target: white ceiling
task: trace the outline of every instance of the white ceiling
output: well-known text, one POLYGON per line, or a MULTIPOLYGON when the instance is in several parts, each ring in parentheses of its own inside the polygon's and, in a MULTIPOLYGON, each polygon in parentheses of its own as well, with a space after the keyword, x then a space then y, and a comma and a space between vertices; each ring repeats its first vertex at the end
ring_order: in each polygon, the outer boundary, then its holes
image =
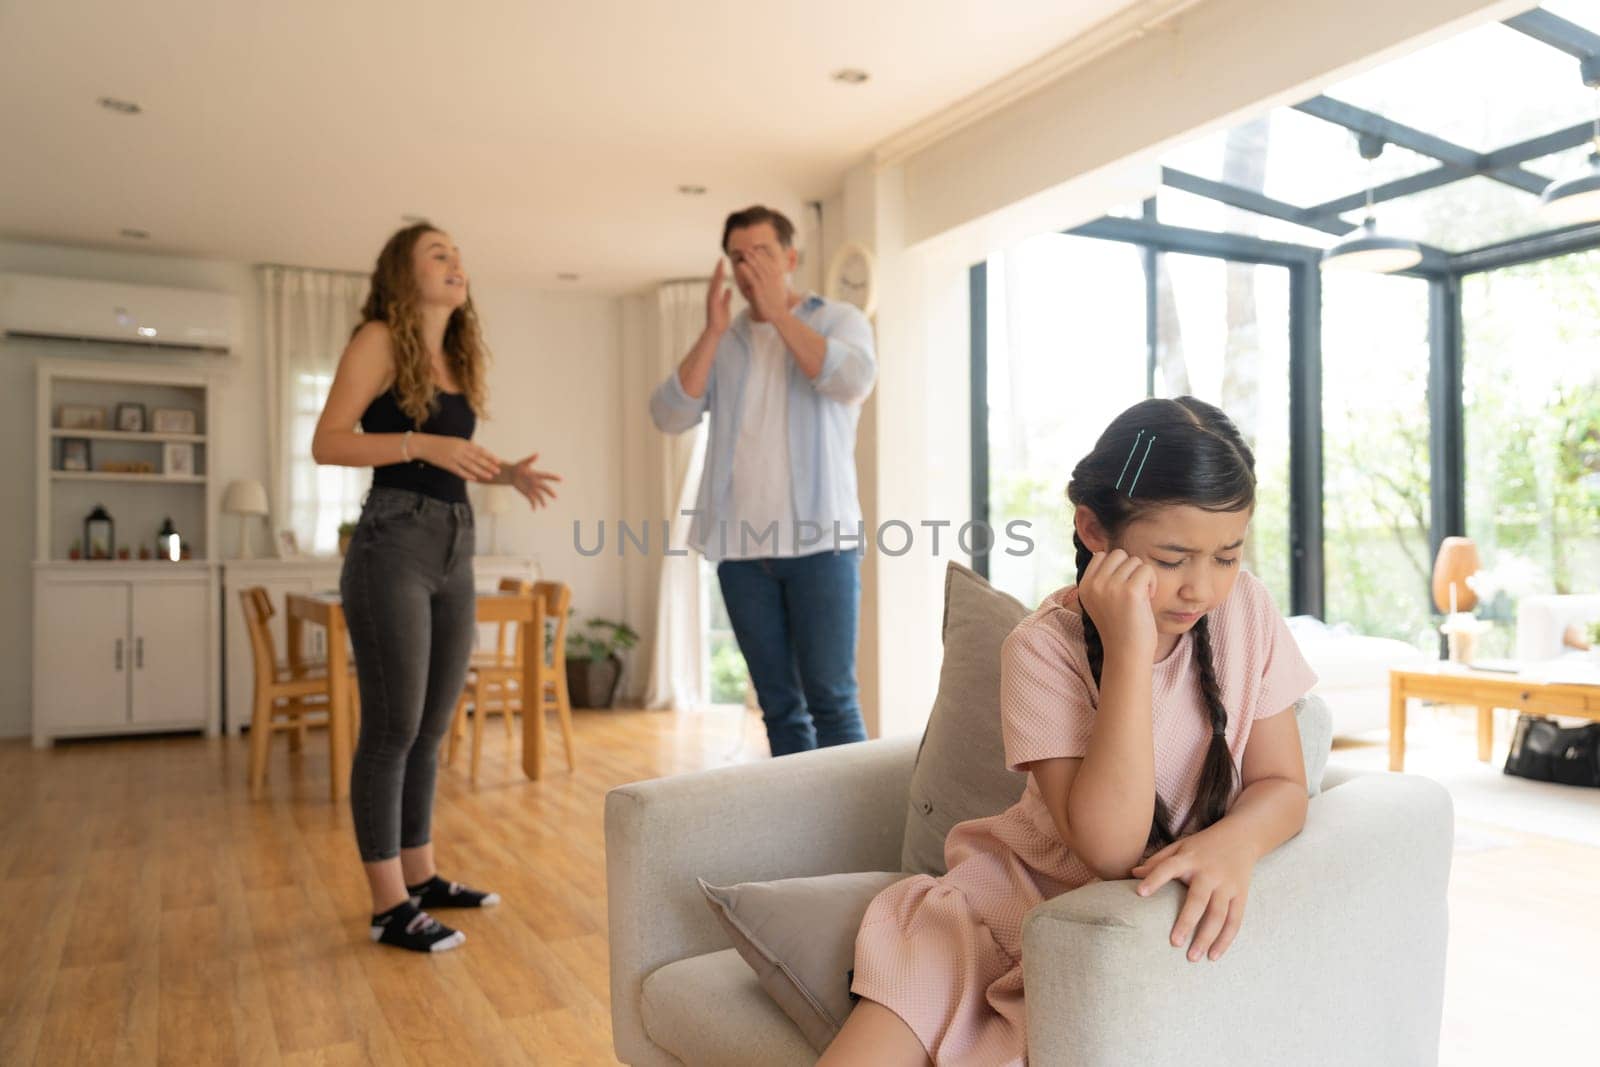
POLYGON ((659 279, 707 272, 726 211, 760 200, 792 208, 835 191, 843 171, 881 141, 1063 44, 1133 0, 811 0, 807 3, 733 3, 726 0, 595 0, 567 2, 368 0, 165 0, 159 3, 93 0, 0 0, 0 236, 81 245, 365 271, 402 214, 423 214, 451 230, 476 276, 554 289, 558 272, 578 272, 577 289, 615 292, 659 279), (138 102, 144 113, 127 118, 96 105, 102 95, 138 102), (829 77, 844 66, 870 71, 868 83, 852 88, 829 77), (708 186, 707 196, 689 199, 675 191, 684 182, 708 186), (151 232, 144 242, 118 236, 126 226, 151 232))

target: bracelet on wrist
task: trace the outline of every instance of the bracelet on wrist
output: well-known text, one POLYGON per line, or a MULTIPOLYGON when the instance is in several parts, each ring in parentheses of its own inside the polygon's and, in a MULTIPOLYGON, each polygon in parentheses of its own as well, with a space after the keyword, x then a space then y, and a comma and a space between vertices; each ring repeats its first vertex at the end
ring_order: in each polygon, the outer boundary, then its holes
POLYGON ((410 441, 414 431, 408 430, 402 434, 402 451, 403 461, 407 462, 411 462, 411 456, 409 450, 410 441))

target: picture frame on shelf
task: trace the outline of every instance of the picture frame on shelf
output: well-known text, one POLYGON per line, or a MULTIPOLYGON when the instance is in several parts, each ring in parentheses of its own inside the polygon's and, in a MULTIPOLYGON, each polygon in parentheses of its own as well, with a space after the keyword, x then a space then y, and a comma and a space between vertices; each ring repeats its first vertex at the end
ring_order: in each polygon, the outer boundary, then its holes
POLYGON ((103 430, 106 424, 106 410, 100 406, 77 404, 60 404, 57 413, 57 427, 64 429, 87 430, 103 430))
POLYGON ((115 410, 115 429, 120 432, 133 433, 142 433, 146 431, 146 411, 144 405, 136 402, 123 402, 117 404, 115 410))
POLYGON ((191 477, 196 474, 194 445, 188 443, 167 442, 163 447, 163 455, 162 474, 169 477, 191 477))
POLYGON ((58 470, 67 471, 86 472, 92 469, 90 440, 86 438, 61 438, 58 470))
POLYGON ((151 412, 151 425, 153 432, 168 434, 197 434, 196 413, 191 409, 157 408, 151 412))
POLYGON ((280 559, 295 559, 301 557, 301 552, 296 532, 292 529, 282 528, 277 531, 277 551, 280 559))

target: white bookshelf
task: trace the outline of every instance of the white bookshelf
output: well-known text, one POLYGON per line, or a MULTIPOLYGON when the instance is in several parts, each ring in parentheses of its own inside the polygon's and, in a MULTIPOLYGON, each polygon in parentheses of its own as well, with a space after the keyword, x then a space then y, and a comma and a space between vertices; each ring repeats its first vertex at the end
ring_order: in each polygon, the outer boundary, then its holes
POLYGON ((201 729, 214 736, 220 725, 220 658, 215 529, 220 492, 211 472, 216 470, 214 392, 208 372, 193 367, 125 362, 121 355, 93 360, 40 360, 37 365, 36 454, 36 528, 33 615, 33 740, 40 746, 62 737, 201 729), (128 546, 130 559, 71 560, 70 547, 83 539, 84 520, 97 504, 114 520, 115 547, 128 546), (168 517, 190 549, 191 561, 139 560, 140 547, 155 556, 157 532, 168 517), (154 409, 191 411, 195 432, 151 432, 154 409), (103 410, 103 425, 63 426, 62 407, 103 410), (118 404, 143 406, 144 431, 118 430, 116 421, 118 404), (85 453, 89 469, 62 469, 67 449, 85 453), (164 470, 168 449, 177 446, 187 461, 176 473, 164 470), (150 473, 100 469, 102 465, 148 464, 150 473))
POLYGON ((65 429, 53 426, 51 433, 52 438, 83 438, 95 440, 153 443, 186 443, 205 444, 207 439, 205 434, 158 434, 151 432, 126 432, 106 430, 65 429))
POLYGON ((99 504, 113 517, 117 547, 128 547, 130 561, 138 561, 140 547, 154 551, 160 525, 169 517, 196 561, 215 560, 215 531, 219 488, 214 484, 213 391, 208 373, 201 369, 108 360, 40 360, 37 372, 38 463, 35 560, 40 563, 86 562, 88 546, 82 544, 84 519, 99 504), (180 409, 193 413, 194 433, 154 432, 151 428, 155 409, 180 409), (145 430, 136 432, 116 429, 117 408, 124 403, 143 407, 145 430), (63 408, 96 409, 103 412, 103 426, 63 426, 63 408), (189 468, 173 474, 165 470, 169 445, 183 450, 191 461, 189 468), (88 469, 64 469, 68 449, 87 453, 88 469), (150 473, 100 469, 104 466, 149 465, 150 473), (69 556, 75 541, 86 559, 73 562, 69 556))

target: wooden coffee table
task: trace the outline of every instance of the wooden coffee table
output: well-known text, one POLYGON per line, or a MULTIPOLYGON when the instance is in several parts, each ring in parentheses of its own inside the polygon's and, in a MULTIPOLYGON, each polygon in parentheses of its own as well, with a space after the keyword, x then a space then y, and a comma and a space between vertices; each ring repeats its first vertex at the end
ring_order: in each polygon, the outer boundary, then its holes
POLYGON ((1476 670, 1455 663, 1441 662, 1420 668, 1392 669, 1389 737, 1390 771, 1404 770, 1407 700, 1421 699, 1444 703, 1477 707, 1478 759, 1490 761, 1493 738, 1493 709, 1502 708, 1535 714, 1576 716, 1600 721, 1600 685, 1542 682, 1526 675, 1476 670))

